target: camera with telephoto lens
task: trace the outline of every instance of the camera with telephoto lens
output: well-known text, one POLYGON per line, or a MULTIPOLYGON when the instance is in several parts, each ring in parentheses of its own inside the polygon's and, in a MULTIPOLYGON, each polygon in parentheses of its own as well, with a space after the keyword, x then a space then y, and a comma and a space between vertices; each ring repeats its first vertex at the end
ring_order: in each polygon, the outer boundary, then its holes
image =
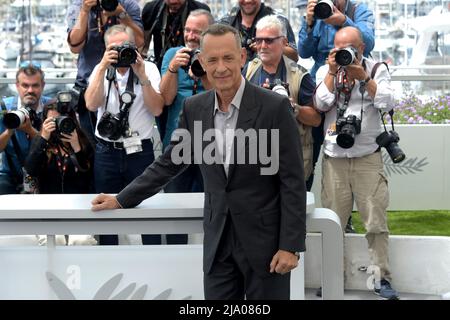
POLYGON ((114 141, 119 139, 124 133, 127 128, 124 127, 124 121, 128 115, 128 109, 133 102, 136 96, 135 94, 129 91, 124 91, 120 96, 120 101, 125 107, 120 109, 120 112, 116 114, 113 114, 107 111, 104 112, 98 124, 97 129, 100 135, 103 137, 114 141))
POLYGON ((130 67, 130 65, 136 62, 137 56, 137 51, 136 53, 137 48, 135 45, 128 42, 124 42, 121 46, 115 46, 110 49, 118 52, 118 62, 112 65, 117 68, 120 67, 130 67))
POLYGON ((289 83, 284 82, 279 79, 275 79, 273 83, 270 83, 268 89, 269 89, 281 95, 289 97, 289 83))
POLYGON ((355 136, 361 132, 361 120, 354 115, 349 115, 346 117, 341 117, 337 119, 336 124, 336 130, 337 136, 336 141, 338 145, 342 148, 346 149, 351 148, 354 144, 355 140, 355 136))
POLYGON ((117 8, 119 3, 118 0, 97 0, 96 10, 98 10, 102 9, 109 12, 114 12, 117 8))
POLYGON ((319 0, 315 7, 314 8, 314 17, 318 19, 326 19, 333 15, 333 11, 334 5, 334 1, 328 0, 319 0))
POLYGON ((404 153, 398 145, 398 143, 400 139, 398 133, 392 130, 388 132, 386 131, 382 132, 376 139, 376 143, 381 147, 387 148, 386 149, 393 163, 398 163, 404 160, 406 156, 405 155, 404 153))
POLYGON ((357 57, 358 52, 356 48, 350 47, 345 47, 347 48, 340 49, 336 51, 335 58, 336 63, 341 66, 345 66, 349 65, 353 63, 357 57))
POLYGON ((16 110, 13 110, 6 113, 3 117, 3 122, 4 126, 8 129, 16 129, 22 125, 26 121, 27 117, 31 119, 30 120, 33 124, 38 118, 38 117, 35 111, 31 106, 25 105, 24 107, 20 107, 16 110))
POLYGON ((196 49, 189 51, 185 51, 185 53, 189 54, 190 58, 188 63, 186 66, 182 66, 183 70, 184 69, 187 73, 190 67, 192 72, 196 77, 201 77, 206 74, 205 70, 202 67, 198 58, 198 54, 200 53, 200 49, 196 49))

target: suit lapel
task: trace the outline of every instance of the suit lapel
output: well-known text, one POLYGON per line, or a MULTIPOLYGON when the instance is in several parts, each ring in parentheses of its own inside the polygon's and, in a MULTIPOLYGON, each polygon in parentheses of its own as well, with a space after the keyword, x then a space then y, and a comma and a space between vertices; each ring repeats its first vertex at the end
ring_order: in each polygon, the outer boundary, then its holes
MULTIPOLYGON (((255 91, 252 85, 246 80, 246 82, 242 99, 239 111, 239 113, 236 125, 236 130, 241 128, 244 132, 253 127, 257 116, 259 111, 259 104, 257 104, 256 98, 255 91)), ((236 155, 232 155, 233 163, 229 167, 227 182, 228 184, 231 179, 235 169, 236 163, 236 155)), ((245 145, 247 146, 249 140, 246 140, 245 145)), ((234 144, 232 150, 236 150, 234 144)), ((245 150, 238 150, 242 152, 245 152, 245 150)), ((245 160, 248 161, 248 159, 245 160)))

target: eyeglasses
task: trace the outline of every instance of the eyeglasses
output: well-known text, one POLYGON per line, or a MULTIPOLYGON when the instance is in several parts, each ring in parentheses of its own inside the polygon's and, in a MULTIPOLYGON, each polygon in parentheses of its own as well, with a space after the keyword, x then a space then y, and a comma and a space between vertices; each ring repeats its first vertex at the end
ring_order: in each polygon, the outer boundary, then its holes
POLYGON ((24 61, 20 63, 19 68, 26 68, 30 67, 38 69, 41 69, 41 64, 39 62, 33 61, 24 61))
POLYGON ((275 40, 285 37, 283 36, 279 36, 271 38, 265 37, 267 38, 261 38, 255 37, 254 40, 258 46, 259 45, 262 44, 263 40, 266 44, 271 45, 275 40))
POLYGON ((196 35, 200 36, 202 34, 202 30, 195 29, 185 28, 184 30, 185 34, 188 34, 192 32, 193 33, 196 35))

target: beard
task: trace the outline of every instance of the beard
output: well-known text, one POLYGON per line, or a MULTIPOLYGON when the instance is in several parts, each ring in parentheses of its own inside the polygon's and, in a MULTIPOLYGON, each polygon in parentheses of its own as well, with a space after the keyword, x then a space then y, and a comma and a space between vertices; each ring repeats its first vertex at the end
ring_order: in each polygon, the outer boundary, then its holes
POLYGON ((28 95, 25 96, 23 100, 23 104, 26 105, 35 105, 38 101, 38 100, 37 96, 28 94, 28 95))

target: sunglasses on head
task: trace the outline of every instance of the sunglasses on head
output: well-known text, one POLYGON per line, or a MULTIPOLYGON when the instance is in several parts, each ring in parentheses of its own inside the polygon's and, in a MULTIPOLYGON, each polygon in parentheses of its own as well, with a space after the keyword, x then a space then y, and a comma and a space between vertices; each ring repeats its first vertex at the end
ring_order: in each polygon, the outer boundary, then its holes
POLYGON ((271 44, 276 40, 285 37, 283 36, 279 36, 271 38, 267 37, 264 38, 260 37, 256 37, 254 38, 254 42, 259 45, 260 44, 262 44, 263 40, 265 43, 270 45, 271 44))
POLYGON ((19 68, 25 68, 32 67, 37 69, 41 69, 41 64, 39 62, 31 61, 24 61, 20 63, 19 68))

